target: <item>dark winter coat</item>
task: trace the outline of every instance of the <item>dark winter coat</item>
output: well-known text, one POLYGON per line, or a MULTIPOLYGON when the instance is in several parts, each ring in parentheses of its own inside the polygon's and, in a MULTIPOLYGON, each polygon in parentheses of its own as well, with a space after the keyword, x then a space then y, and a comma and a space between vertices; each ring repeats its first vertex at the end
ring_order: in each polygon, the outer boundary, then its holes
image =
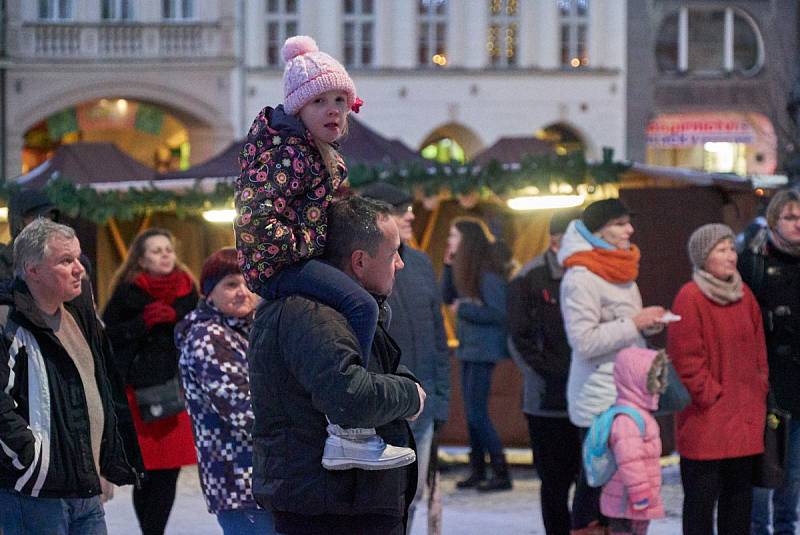
POLYGON ((267 107, 262 110, 253 122, 240 156, 241 173, 235 184, 234 200, 238 214, 234 223, 237 249, 240 253, 240 267, 250 289, 257 292, 269 277, 287 265, 320 255, 324 248, 327 224, 326 211, 336 191, 348 175, 342 159, 338 159, 339 176, 331 177, 319 152, 302 122, 296 117, 285 113, 281 105, 274 109, 267 107))
POLYGON ((223 510, 242 509, 253 509, 257 507, 252 494, 253 448, 251 430, 253 420, 246 355, 252 317, 238 318, 227 316, 205 300, 200 300, 196 309, 179 322, 175 330, 175 341, 181 355, 179 362, 187 406, 192 420, 202 488, 209 511, 213 514, 223 510))
MULTIPOLYGON (((0 303, 7 314, 3 319, 3 335, 0 342, 0 401, 0 487, 17 490, 26 495, 48 498, 86 498, 101 494, 100 481, 93 460, 87 402, 81 377, 73 360, 44 321, 25 283, 15 278, 13 287, 5 286, 0 294, 0 303)), ((92 352, 96 379, 104 413, 104 425, 100 455, 100 475, 117 485, 134 484, 142 470, 140 454, 120 381, 110 374, 106 364, 112 361, 111 346, 96 315, 89 283, 84 281, 82 295, 63 305, 74 318, 92 352)))
MULTIPOLYGON (((137 404, 134 389, 163 384, 179 375, 178 360, 179 356, 174 340, 175 323, 156 324, 148 330, 143 318, 144 306, 156 300, 138 285, 131 283, 123 283, 118 286, 107 305, 103 316, 110 339, 115 350, 116 365, 127 386, 128 399, 145 465, 147 470, 172 469, 196 463, 196 455, 189 414, 184 410, 176 415, 149 422, 142 421, 137 404)), ((176 312, 177 321, 181 319, 193 309, 198 298, 196 289, 193 285, 188 294, 176 298, 172 305, 176 312)))
POLYGON ((523 410, 529 414, 558 413, 566 418, 566 387, 571 357, 571 349, 567 340, 560 308, 560 283, 564 271, 557 263, 554 252, 548 251, 525 265, 510 281, 508 291, 508 324, 513 347, 536 377, 529 377, 526 372, 525 394, 526 400, 523 410))
POLYGON ((332 514, 347 515, 377 514, 403 518, 416 490, 416 463, 404 468, 374 471, 358 470, 328 471, 320 463, 326 438, 326 414, 333 422, 346 427, 374 427, 386 443, 398 446, 413 446, 413 438, 405 418, 415 415, 420 406, 415 379, 407 369, 399 364, 399 349, 380 324, 377 328, 368 370, 362 367, 357 339, 343 316, 331 308, 300 295, 263 303, 257 311, 248 355, 254 416, 254 493, 259 504, 274 511, 308 515, 332 514))
POLYGON ((448 419, 450 386, 450 361, 441 308, 442 304, 440 292, 431 261, 425 253, 404 245, 400 251, 405 267, 397 272, 394 287, 388 301, 392 313, 388 332, 401 349, 401 363, 411 370, 422 385, 427 395, 422 415, 415 421, 415 425, 423 428, 432 421, 444 422, 448 419))
MULTIPOLYGON (((460 301, 456 317, 456 332, 459 344, 456 354, 457 358, 463 361, 478 362, 497 362, 508 357, 507 336, 507 283, 499 274, 486 272, 481 275, 480 286, 481 302, 460 301)), ((452 304, 459 296, 455 287, 451 266, 445 265, 442 277, 442 285, 443 299, 446 304, 452 304)))
MULTIPOLYGON (((126 384, 138 388, 162 384, 178 375, 178 352, 174 342, 174 333, 175 323, 166 323, 156 324, 149 330, 144 322, 143 313, 145 306, 157 300, 140 287, 132 283, 121 283, 115 290, 104 311, 103 318, 115 352, 117 366, 126 384)), ((198 299, 197 291, 193 288, 189 294, 176 298, 173 304, 179 321, 194 308, 198 299)))
POLYGON ((770 376, 770 387, 775 396, 775 401, 780 408, 790 411, 795 418, 800 418, 800 389, 797 384, 800 379, 800 257, 792 256, 777 249, 763 236, 759 243, 750 243, 739 255, 739 271, 744 281, 750 286, 758 301, 761 311, 766 339, 770 376))

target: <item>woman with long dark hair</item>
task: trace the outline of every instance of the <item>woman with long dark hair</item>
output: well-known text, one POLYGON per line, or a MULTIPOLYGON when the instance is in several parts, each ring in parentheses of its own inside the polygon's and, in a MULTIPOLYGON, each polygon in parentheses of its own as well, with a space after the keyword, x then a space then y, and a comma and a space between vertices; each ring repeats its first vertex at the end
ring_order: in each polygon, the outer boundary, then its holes
POLYGON ((146 470, 141 487, 133 490, 134 508, 144 535, 163 535, 175 497, 177 481, 181 466, 196 464, 196 457, 190 420, 183 403, 179 385, 178 354, 173 338, 176 323, 195 307, 198 297, 194 279, 176 257, 173 235, 165 229, 151 228, 140 233, 133 241, 126 260, 116 273, 112 282, 113 294, 105 309, 103 316, 114 349, 117 368, 126 385, 126 390, 146 470))
POLYGON ((463 217, 455 220, 450 228, 443 277, 443 299, 455 313, 459 343, 456 355, 461 362, 462 391, 470 441, 470 476, 456 485, 460 488, 476 487, 480 490, 507 490, 512 486, 501 441, 487 413, 492 373, 497 362, 507 357, 506 310, 506 295, 511 253, 504 244, 497 242, 484 222, 475 218, 463 217), (491 479, 486 478, 486 453, 489 454, 492 470, 491 479))

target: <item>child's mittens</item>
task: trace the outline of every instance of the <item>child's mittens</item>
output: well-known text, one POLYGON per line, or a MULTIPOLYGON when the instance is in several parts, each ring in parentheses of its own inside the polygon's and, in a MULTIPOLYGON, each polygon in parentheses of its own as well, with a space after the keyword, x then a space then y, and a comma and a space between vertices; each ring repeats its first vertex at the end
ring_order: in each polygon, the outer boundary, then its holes
POLYGON ((155 324, 175 323, 177 319, 177 314, 174 308, 160 301, 156 301, 146 305, 143 310, 143 319, 148 329, 151 329, 155 324))
POLYGON ((632 504, 632 509, 635 511, 641 511, 647 509, 649 506, 649 500, 648 498, 644 498, 638 501, 637 501, 632 504))

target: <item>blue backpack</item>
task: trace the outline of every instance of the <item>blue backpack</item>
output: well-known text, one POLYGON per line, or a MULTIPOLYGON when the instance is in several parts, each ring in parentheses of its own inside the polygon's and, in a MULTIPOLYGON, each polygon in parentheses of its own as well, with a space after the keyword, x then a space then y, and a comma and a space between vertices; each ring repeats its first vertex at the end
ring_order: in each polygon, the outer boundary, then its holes
POLYGON ((623 414, 632 418, 638 426, 641 434, 645 435, 645 423, 638 411, 630 407, 614 405, 595 418, 585 437, 582 448, 583 466, 588 484, 592 487, 600 487, 610 480, 617 469, 617 465, 613 453, 608 446, 608 442, 613 422, 617 415, 623 414))

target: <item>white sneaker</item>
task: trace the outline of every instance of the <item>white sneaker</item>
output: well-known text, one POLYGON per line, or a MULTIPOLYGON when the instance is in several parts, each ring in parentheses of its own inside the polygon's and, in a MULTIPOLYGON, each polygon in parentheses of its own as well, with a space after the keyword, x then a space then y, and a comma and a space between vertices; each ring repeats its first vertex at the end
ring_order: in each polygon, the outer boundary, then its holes
POLYGON ((323 467, 329 470, 346 470, 350 469, 379 470, 393 469, 409 465, 417 459, 414 449, 389 445, 372 429, 366 428, 358 428, 344 429, 337 425, 331 424, 328 428, 328 436, 325 443, 322 461, 323 467))

